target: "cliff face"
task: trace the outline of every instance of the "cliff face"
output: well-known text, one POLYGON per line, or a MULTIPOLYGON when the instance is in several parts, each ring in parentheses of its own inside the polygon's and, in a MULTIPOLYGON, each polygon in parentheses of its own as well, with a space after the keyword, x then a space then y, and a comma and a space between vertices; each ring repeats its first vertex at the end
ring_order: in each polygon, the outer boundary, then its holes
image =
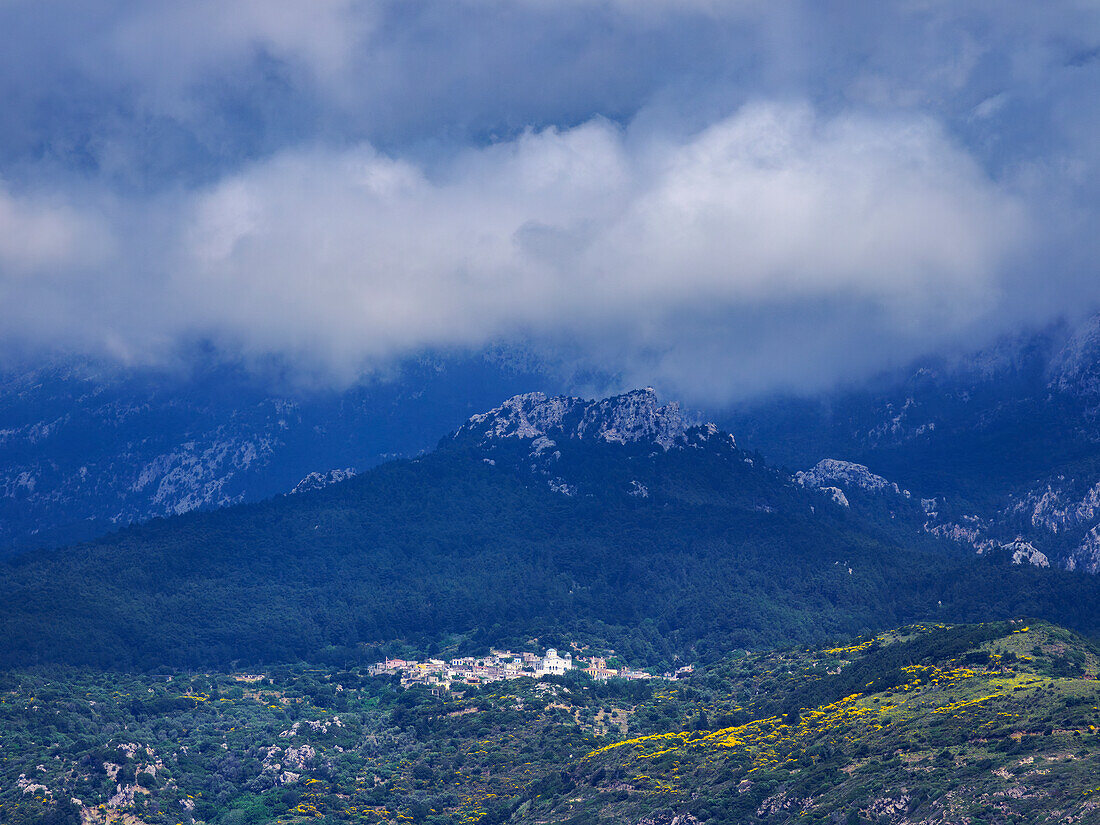
POLYGON ((591 465, 592 456, 585 448, 619 444, 653 456, 692 448, 717 450, 725 459, 741 457, 735 439, 712 424, 697 424, 674 402, 661 404, 653 388, 646 388, 599 400, 531 393, 515 396, 488 412, 472 416, 460 429, 441 444, 471 444, 489 464, 513 465, 545 481, 551 490, 571 497, 597 488, 622 487, 634 498, 649 498, 650 481, 640 478, 617 479, 625 467, 601 466, 597 472, 591 465))

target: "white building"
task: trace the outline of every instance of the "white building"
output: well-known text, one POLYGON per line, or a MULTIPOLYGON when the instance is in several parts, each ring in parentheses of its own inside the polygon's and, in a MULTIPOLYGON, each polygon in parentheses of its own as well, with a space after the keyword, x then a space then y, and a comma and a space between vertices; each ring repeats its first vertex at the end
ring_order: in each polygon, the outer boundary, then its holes
POLYGON ((556 649, 551 648, 547 650, 546 655, 540 660, 536 669, 536 676, 557 675, 561 675, 573 668, 572 655, 567 652, 564 657, 560 657, 556 649))

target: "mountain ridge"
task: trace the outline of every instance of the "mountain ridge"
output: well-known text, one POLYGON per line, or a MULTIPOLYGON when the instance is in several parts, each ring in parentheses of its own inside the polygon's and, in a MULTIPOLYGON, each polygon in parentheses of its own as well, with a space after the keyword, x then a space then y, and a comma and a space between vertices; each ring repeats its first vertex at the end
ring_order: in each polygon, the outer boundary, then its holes
MULTIPOLYGON (((254 501, 289 491, 310 474, 348 467, 367 468, 390 458, 414 456, 432 447, 441 434, 504 399, 530 389, 561 390, 570 387, 569 370, 503 351, 418 359, 364 384, 333 391, 292 387, 278 378, 278 371, 220 364, 207 352, 193 370, 180 372, 118 368, 58 360, 44 367, 9 367, 0 380, 0 554, 85 540, 148 518, 254 501)), ((1100 482, 1100 430, 1092 376, 1100 372, 1100 316, 1079 324, 1021 333, 966 357, 923 359, 902 373, 812 399, 753 401, 730 411, 694 415, 669 407, 668 420, 649 424, 662 429, 665 448, 687 426, 711 420, 776 463, 804 472, 826 457, 862 464, 922 499, 935 500, 944 534, 982 534, 974 541, 1000 545, 1023 537, 1059 566, 1100 572, 1099 513, 1087 514, 1091 496, 1100 482)), ((608 433, 634 437, 604 421, 608 433)), ((544 395, 574 404, 573 395, 544 395)))
POLYGON ((653 388, 648 387, 597 400, 587 400, 571 396, 549 396, 540 392, 521 394, 508 399, 501 405, 485 413, 475 414, 453 435, 455 439, 473 437, 485 440, 513 437, 532 440, 552 437, 574 439, 594 438, 621 444, 651 441, 667 450, 682 440, 695 422, 683 414, 679 403, 674 401, 661 405, 653 388))
POLYGON ((885 504, 872 492, 851 493, 848 508, 740 448, 716 426, 692 425, 666 450, 670 414, 645 391, 572 406, 584 430, 540 451, 553 426, 523 430, 525 437, 480 438, 489 419, 478 414, 464 437, 445 437, 435 452, 382 465, 344 481, 297 495, 148 522, 85 545, 22 557, 0 569, 0 664, 47 662, 141 668, 161 663, 195 666, 359 656, 399 638, 426 647, 448 636, 469 634, 483 644, 516 644, 533 633, 578 635, 627 651, 632 662, 665 662, 732 643, 753 646, 858 632, 914 619, 966 620, 1024 613, 1044 617, 1090 632, 1100 630, 1100 579, 982 557, 914 528, 899 507, 920 511, 921 503, 901 496, 885 504))

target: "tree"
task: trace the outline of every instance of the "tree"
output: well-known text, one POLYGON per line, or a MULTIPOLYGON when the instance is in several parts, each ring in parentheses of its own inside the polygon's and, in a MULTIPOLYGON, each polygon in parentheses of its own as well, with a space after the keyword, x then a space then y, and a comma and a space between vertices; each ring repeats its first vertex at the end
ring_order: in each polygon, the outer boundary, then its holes
POLYGON ((694 730, 699 731, 706 731, 710 730, 709 721, 707 716, 704 710, 701 708, 694 723, 694 730))

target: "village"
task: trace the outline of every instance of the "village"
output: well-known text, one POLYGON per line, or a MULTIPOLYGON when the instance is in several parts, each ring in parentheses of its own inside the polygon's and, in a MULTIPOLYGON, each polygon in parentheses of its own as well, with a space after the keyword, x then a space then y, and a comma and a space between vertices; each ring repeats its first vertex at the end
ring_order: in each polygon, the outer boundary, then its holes
POLYGON ((485 656, 455 658, 448 661, 432 658, 422 661, 389 658, 370 666, 368 672, 372 675, 399 675, 402 687, 425 686, 450 689, 452 685, 479 685, 491 682, 525 677, 538 679, 548 676, 560 676, 570 671, 580 671, 598 682, 610 679, 645 680, 659 678, 674 680, 693 671, 693 665, 687 665, 658 676, 648 672, 627 667, 609 667, 607 659, 599 656, 575 656, 569 650, 560 655, 557 649, 549 648, 543 656, 529 652, 516 653, 505 650, 492 650, 485 656))

